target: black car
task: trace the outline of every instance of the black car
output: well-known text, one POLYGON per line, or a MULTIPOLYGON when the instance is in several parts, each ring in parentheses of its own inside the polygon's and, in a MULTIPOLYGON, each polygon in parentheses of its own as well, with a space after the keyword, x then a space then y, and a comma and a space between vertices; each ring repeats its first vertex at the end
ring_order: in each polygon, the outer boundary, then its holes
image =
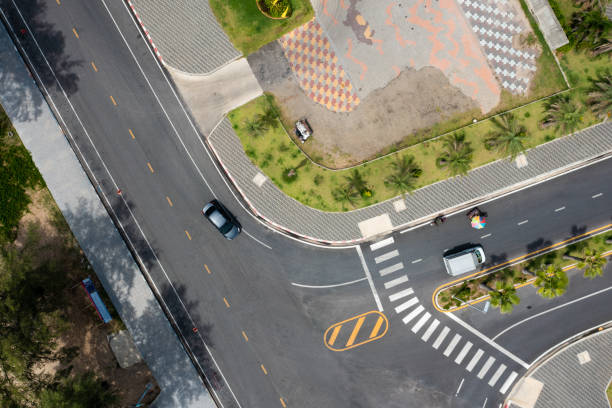
POLYGON ((210 203, 206 204, 202 210, 203 215, 223 234, 226 239, 231 240, 235 238, 241 231, 241 226, 237 220, 221 203, 216 200, 212 200, 210 203))

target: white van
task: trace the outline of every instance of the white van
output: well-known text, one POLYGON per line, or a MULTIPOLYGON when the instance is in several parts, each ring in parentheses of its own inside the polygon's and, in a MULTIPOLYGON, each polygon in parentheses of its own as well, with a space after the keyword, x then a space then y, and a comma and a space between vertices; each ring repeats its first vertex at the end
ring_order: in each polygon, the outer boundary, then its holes
POLYGON ((444 262, 447 272, 452 276, 456 276, 477 270, 480 265, 484 263, 486 259, 482 246, 478 245, 457 253, 451 254, 443 257, 444 262))

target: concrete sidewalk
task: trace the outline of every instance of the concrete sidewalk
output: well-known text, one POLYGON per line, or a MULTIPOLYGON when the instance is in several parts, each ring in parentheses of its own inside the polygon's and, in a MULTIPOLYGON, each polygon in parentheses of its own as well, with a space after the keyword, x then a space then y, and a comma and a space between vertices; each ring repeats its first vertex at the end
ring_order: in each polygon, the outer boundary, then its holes
POLYGON ((245 154, 243 148, 228 119, 224 119, 211 134, 207 140, 226 173, 256 215, 275 227, 288 233, 315 242, 338 245, 357 243, 391 231, 416 225, 427 221, 441 213, 448 213, 473 206, 478 203, 536 183, 603 157, 612 156, 612 122, 603 123, 584 130, 574 135, 563 137, 529 150, 525 154, 527 165, 520 167, 513 161, 503 159, 472 170, 466 176, 451 178, 419 189, 404 198, 399 197, 361 209, 342 213, 323 212, 304 205, 285 194, 256 167, 245 154))
POLYGON ((606 389, 612 377, 612 329, 608 328, 577 341, 555 353, 524 378, 517 383, 507 400, 507 407, 512 408, 610 408, 606 393, 606 389))
POLYGON ((135 261, 110 217, 35 83, 4 28, 0 28, 0 101, 46 182, 47 186, 81 247, 134 340, 137 347, 162 390, 153 405, 159 407, 216 407, 212 399, 148 285, 135 261))

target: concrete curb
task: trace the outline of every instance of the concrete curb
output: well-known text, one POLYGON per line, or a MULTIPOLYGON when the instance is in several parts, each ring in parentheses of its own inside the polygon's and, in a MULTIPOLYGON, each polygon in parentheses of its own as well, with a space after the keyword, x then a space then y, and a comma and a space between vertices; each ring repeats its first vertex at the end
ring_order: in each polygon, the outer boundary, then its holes
POLYGON ((155 54, 158 58, 161 63, 165 63, 162 56, 158 49, 155 45, 151 36, 140 17, 133 4, 130 0, 126 0, 128 6, 132 12, 134 16, 138 22, 150 45, 155 54))

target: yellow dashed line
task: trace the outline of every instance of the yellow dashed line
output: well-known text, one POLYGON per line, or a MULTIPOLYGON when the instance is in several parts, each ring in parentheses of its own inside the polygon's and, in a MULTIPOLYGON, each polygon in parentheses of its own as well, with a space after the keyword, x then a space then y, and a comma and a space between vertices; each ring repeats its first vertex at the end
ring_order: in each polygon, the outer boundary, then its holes
POLYGON ((186 229, 185 232, 189 240, 191 240, 192 239, 188 231, 186 229))
POLYGON ((339 333, 342 326, 343 325, 338 325, 340 326, 336 326, 332 332, 332 333, 329 339, 328 344, 332 347, 339 333))
POLYGON ((286 405, 282 397, 280 399, 281 404, 283 408, 286 408, 286 405))
POLYGON ((173 207, 173 204, 171 200, 167 195, 166 197, 167 201, 170 207, 173 207))
POLYGON ((110 98, 114 106, 117 106, 117 104, 113 96, 111 95, 110 94, 110 98))
POLYGON ((209 275, 211 274, 211 272, 208 266, 206 264, 204 265, 206 270, 209 275))
POLYGON ((147 165, 149 169, 151 172, 152 173, 154 173, 154 169, 153 169, 151 164, 150 163, 149 161, 147 164, 147 165))
POLYGON ((227 301, 226 297, 223 297, 223 300, 227 308, 231 307, 230 306, 229 302, 227 301))
POLYGON ((249 340, 248 337, 244 331, 242 331, 242 335, 246 342, 250 341, 249 340))
POLYGON ((365 320, 365 316, 361 316, 358 320, 345 346, 346 347, 351 346, 354 342, 360 329, 363 324, 365 320))
POLYGON ((79 39, 79 35, 74 27, 72 30, 77 39, 79 39))
POLYGON ((98 73, 98 69, 93 61, 91 63, 92 67, 96 73, 97 71, 98 73))
POLYGON ((268 373, 266 369, 262 363, 260 366, 265 375, 269 374, 268 373))
POLYGON ((129 133, 130 134, 132 139, 135 139, 135 135, 133 133, 131 129, 128 129, 129 133))

